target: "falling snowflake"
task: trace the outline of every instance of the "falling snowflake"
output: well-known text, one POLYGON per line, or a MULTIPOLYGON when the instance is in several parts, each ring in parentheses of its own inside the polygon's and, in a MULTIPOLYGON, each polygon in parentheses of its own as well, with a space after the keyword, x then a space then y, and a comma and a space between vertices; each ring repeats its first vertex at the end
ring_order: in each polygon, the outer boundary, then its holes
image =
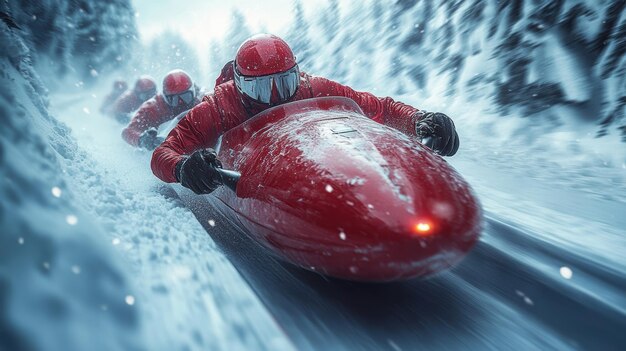
POLYGON ((76 225, 78 221, 78 218, 74 215, 68 215, 66 218, 66 222, 70 225, 76 225))
POLYGON ((571 279, 573 274, 573 271, 568 267, 564 266, 560 268, 560 273, 563 278, 567 279, 571 279))
POLYGON ((328 185, 325 186, 325 188, 326 192, 331 193, 332 193, 334 189, 333 188, 332 186, 328 184, 328 185))
POLYGON ((125 298, 125 302, 129 305, 134 305, 135 301, 135 297, 131 295, 127 295, 125 298))
POLYGON ((527 304, 532 306, 533 305, 535 304, 533 302, 529 297, 525 296, 524 298, 524 302, 527 304))
POLYGON ((208 223, 211 227, 215 227, 215 224, 216 226, 215 220, 211 219, 207 221, 209 222, 208 223))
POLYGON ((71 267, 71 271, 75 274, 77 274, 77 275, 81 273, 81 270, 80 266, 76 265, 74 265, 71 267))
POLYGON ((62 194, 62 190, 58 187, 54 186, 51 190, 52 195, 55 197, 59 198, 62 194))
POLYGON ((19 237, 18 240, 18 244, 23 245, 24 243, 24 239, 23 237, 19 237))
POLYGON ((85 108, 84 106, 83 111, 85 114, 90 114, 90 110, 86 107, 85 108))
POLYGON ((118 238, 114 238, 113 240, 112 238, 112 244, 115 245, 119 245, 121 242, 122 241, 118 238))
POLYGON ((345 232, 341 231, 340 230, 339 237, 342 240, 346 240, 346 236, 345 232))

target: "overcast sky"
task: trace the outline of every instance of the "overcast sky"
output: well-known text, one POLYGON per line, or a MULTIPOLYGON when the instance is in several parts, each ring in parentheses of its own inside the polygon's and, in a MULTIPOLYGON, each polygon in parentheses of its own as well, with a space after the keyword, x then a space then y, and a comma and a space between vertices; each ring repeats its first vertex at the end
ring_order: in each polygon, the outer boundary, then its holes
MULTIPOLYGON (((229 26, 232 9, 237 8, 245 15, 248 20, 252 30, 259 31, 262 24, 271 32, 281 34, 281 30, 293 20, 292 14, 293 4, 292 0, 171 0, 133 0, 133 4, 137 14, 137 23, 142 40, 148 41, 164 30, 170 29, 178 32, 202 53, 207 52, 209 39, 223 36, 229 26)), ((302 2, 307 12, 313 10, 317 7, 327 4, 327 0, 306 0, 302 2)))

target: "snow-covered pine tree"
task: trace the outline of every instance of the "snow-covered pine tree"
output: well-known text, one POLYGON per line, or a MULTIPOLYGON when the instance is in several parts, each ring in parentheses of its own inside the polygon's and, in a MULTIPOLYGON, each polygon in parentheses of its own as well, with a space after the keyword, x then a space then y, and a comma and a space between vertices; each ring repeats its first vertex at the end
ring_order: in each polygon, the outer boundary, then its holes
POLYGON ((296 56, 300 66, 300 68, 306 70, 309 62, 311 61, 310 52, 311 43, 309 35, 309 23, 305 16, 301 0, 294 0, 293 5, 293 10, 294 20, 289 31, 289 33, 285 39, 290 45, 296 56))
POLYGON ((16 22, 24 32, 25 37, 36 53, 33 58, 38 66, 46 65, 61 76, 73 71, 86 82, 92 81, 101 73, 121 67, 127 63, 137 42, 137 30, 135 20, 135 12, 128 0, 113 0, 105 2, 95 2, 83 0, 61 1, 25 1, 11 0, 8 4, 8 8, 16 22))

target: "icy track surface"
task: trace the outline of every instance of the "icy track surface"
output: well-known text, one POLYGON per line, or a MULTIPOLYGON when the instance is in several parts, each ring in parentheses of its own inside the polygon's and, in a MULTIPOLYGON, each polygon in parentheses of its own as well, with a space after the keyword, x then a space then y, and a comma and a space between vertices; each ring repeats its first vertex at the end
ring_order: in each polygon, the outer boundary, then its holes
MULTIPOLYGON (((97 95, 53 95, 51 109, 58 119, 69 125, 78 143, 91 157, 94 162, 78 162, 66 170, 75 181, 75 193, 84 195, 80 204, 96 217, 109 236, 108 241, 123 257, 127 265, 127 272, 136 291, 125 301, 138 309, 148 350, 293 350, 292 345, 260 302, 193 215, 182 203, 173 189, 152 175, 149 165, 150 155, 146 152, 135 150, 123 142, 120 135, 123 126, 96 113, 101 101, 97 95)), ((215 219, 215 226, 224 225, 215 219)))
MULTIPOLYGON (((79 144, 95 160, 94 164, 77 164, 67 171, 77 180, 86 210, 97 216, 108 231, 110 243, 125 259, 136 286, 135 307, 139 309, 143 328, 152 343, 150 349, 229 350, 237 349, 362 350, 468 349, 483 350, 618 350, 626 343, 626 230, 626 204, 608 190, 582 191, 568 186, 572 182, 520 176, 518 172, 509 172, 512 162, 522 162, 523 150, 502 150, 499 158, 482 143, 463 135, 463 122, 458 126, 463 138, 462 150, 450 161, 477 191, 486 213, 485 231, 475 250, 456 269, 428 280, 379 285, 367 285, 331 280, 275 261, 241 233, 233 231, 224 216, 211 207, 210 197, 199 198, 161 183, 149 172, 149 155, 126 146, 119 136, 122 127, 96 113, 100 96, 88 95, 81 97, 52 95, 53 113, 70 126, 79 144)), ((527 174, 559 174, 560 168, 549 163, 525 164, 527 174)), ((561 169, 570 177, 584 177, 586 170, 574 173, 561 169)))

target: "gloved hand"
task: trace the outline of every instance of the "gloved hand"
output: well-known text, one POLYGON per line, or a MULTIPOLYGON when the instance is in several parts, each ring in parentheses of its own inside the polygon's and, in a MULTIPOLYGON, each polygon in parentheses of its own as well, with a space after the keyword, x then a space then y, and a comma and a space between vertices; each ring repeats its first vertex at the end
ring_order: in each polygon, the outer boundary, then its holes
POLYGON ((416 130, 417 136, 421 139, 423 144, 430 148, 438 154, 444 156, 451 156, 455 154, 459 147, 459 138, 452 120, 453 119, 442 113, 425 112, 421 120, 416 123, 416 130))
POLYGON ((164 138, 157 136, 157 128, 150 128, 142 133, 139 137, 138 146, 145 149, 149 150, 153 150, 161 144, 164 140, 164 138))
POLYGON ((178 181, 183 186, 190 189, 197 194, 208 194, 218 188, 222 183, 221 175, 215 170, 222 167, 221 161, 217 160, 215 151, 211 149, 196 150, 188 157, 177 164, 175 173, 178 181))

